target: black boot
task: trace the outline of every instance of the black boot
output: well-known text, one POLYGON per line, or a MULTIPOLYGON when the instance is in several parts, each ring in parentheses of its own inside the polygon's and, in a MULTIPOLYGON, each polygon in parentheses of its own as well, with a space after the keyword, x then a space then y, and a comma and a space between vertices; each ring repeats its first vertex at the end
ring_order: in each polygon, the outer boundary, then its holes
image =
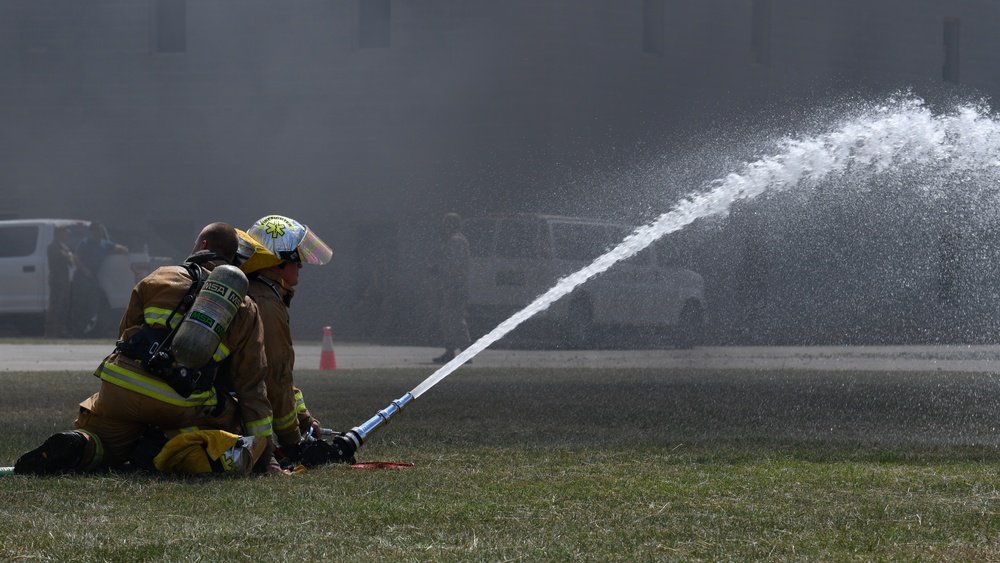
POLYGON ((157 471, 154 462, 155 457, 160 453, 163 447, 168 441, 163 432, 153 428, 150 428, 145 431, 134 449, 129 462, 130 466, 135 469, 140 469, 152 472, 157 471))
POLYGON ((46 475, 63 473, 76 468, 79 464, 83 455, 86 444, 86 440, 80 433, 70 431, 52 435, 39 447, 23 455, 14 464, 14 474, 46 475))

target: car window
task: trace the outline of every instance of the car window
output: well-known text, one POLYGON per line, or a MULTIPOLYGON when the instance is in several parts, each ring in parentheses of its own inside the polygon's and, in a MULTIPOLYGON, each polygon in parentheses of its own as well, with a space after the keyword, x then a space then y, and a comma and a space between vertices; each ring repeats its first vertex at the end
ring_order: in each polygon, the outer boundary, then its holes
POLYGON ((529 218, 505 218, 500 221, 500 228, 496 246, 496 256, 503 258, 542 258, 547 257, 547 244, 542 228, 544 224, 540 220, 529 218))
POLYGON ((0 228, 0 257, 25 257, 33 254, 37 243, 39 226, 13 226, 0 228))
POLYGON ((611 225, 602 225, 553 222, 552 227, 552 233, 554 253, 557 258, 567 260, 590 261, 607 252, 619 244, 630 232, 627 228, 611 225))
POLYGON ((470 253, 473 257, 489 257, 493 254, 494 237, 496 230, 496 220, 490 219, 471 219, 463 222, 462 231, 468 241, 470 253))

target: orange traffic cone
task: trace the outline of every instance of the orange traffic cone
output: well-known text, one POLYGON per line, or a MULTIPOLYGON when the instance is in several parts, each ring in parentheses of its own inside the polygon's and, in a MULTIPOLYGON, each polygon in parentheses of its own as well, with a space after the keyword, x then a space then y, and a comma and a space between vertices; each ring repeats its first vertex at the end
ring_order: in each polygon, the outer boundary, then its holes
POLYGON ((319 369, 322 370, 333 370, 337 369, 336 359, 334 353, 331 328, 329 325, 323 328, 323 338, 319 369))

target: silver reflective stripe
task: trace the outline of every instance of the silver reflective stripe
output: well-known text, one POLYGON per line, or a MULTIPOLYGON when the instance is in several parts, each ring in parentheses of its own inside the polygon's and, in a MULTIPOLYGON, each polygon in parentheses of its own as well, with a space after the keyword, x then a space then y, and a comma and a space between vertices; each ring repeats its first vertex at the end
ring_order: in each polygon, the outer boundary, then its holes
POLYGON ((251 422, 246 424, 246 431, 247 435, 260 436, 267 436, 272 434, 272 421, 271 417, 267 417, 267 418, 251 422))
POLYGON ((183 407, 202 406, 211 406, 217 404, 216 394, 214 388, 208 391, 193 394, 187 398, 182 397, 164 381, 105 361, 101 365, 97 372, 102 380, 167 403, 183 407))
POLYGON ((297 423, 297 416, 294 410, 287 415, 277 419, 273 420, 274 427, 280 430, 284 430, 293 426, 297 423))
POLYGON ((220 343, 213 356, 213 362, 221 362, 229 356, 231 352, 227 346, 220 342, 220 343))
MULTIPOLYGON (((143 310, 145 323, 154 327, 158 325, 162 326, 166 326, 168 317, 169 318, 173 310, 153 307, 149 307, 143 310)), ((178 315, 174 317, 170 327, 174 329, 183 317, 182 315, 178 315)))

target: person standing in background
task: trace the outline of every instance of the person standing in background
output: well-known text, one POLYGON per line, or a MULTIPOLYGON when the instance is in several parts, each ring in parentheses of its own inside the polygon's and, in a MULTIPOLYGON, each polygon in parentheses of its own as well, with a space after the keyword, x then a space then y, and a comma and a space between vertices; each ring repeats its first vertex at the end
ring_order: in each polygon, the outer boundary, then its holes
POLYGON ((439 318, 442 342, 446 350, 442 355, 432 359, 434 363, 444 364, 454 359, 456 352, 468 347, 471 343, 466 316, 470 257, 468 241, 461 231, 461 217, 455 213, 446 213, 442 221, 442 246, 436 262, 431 271, 435 278, 440 299, 439 318))
POLYGON ((123 254, 128 253, 128 248, 123 245, 112 242, 108 236, 103 224, 98 221, 90 222, 88 235, 81 239, 77 246, 76 252, 82 267, 82 271, 86 277, 95 280, 106 256, 113 253, 123 254))
POLYGON ((97 220, 89 224, 88 235, 81 239, 76 247, 79 269, 72 281, 71 306, 75 333, 87 332, 86 326, 93 323, 101 310, 104 298, 98 275, 107 256, 113 253, 126 254, 130 250, 125 246, 111 241, 103 224, 97 220), (75 326, 79 320, 82 326, 75 326))
POLYGON ((46 314, 44 330, 44 338, 64 338, 70 336, 68 328, 71 278, 69 270, 73 267, 80 269, 80 263, 76 255, 69 247, 69 229, 65 227, 57 227, 54 233, 54 238, 47 248, 49 302, 46 314))

